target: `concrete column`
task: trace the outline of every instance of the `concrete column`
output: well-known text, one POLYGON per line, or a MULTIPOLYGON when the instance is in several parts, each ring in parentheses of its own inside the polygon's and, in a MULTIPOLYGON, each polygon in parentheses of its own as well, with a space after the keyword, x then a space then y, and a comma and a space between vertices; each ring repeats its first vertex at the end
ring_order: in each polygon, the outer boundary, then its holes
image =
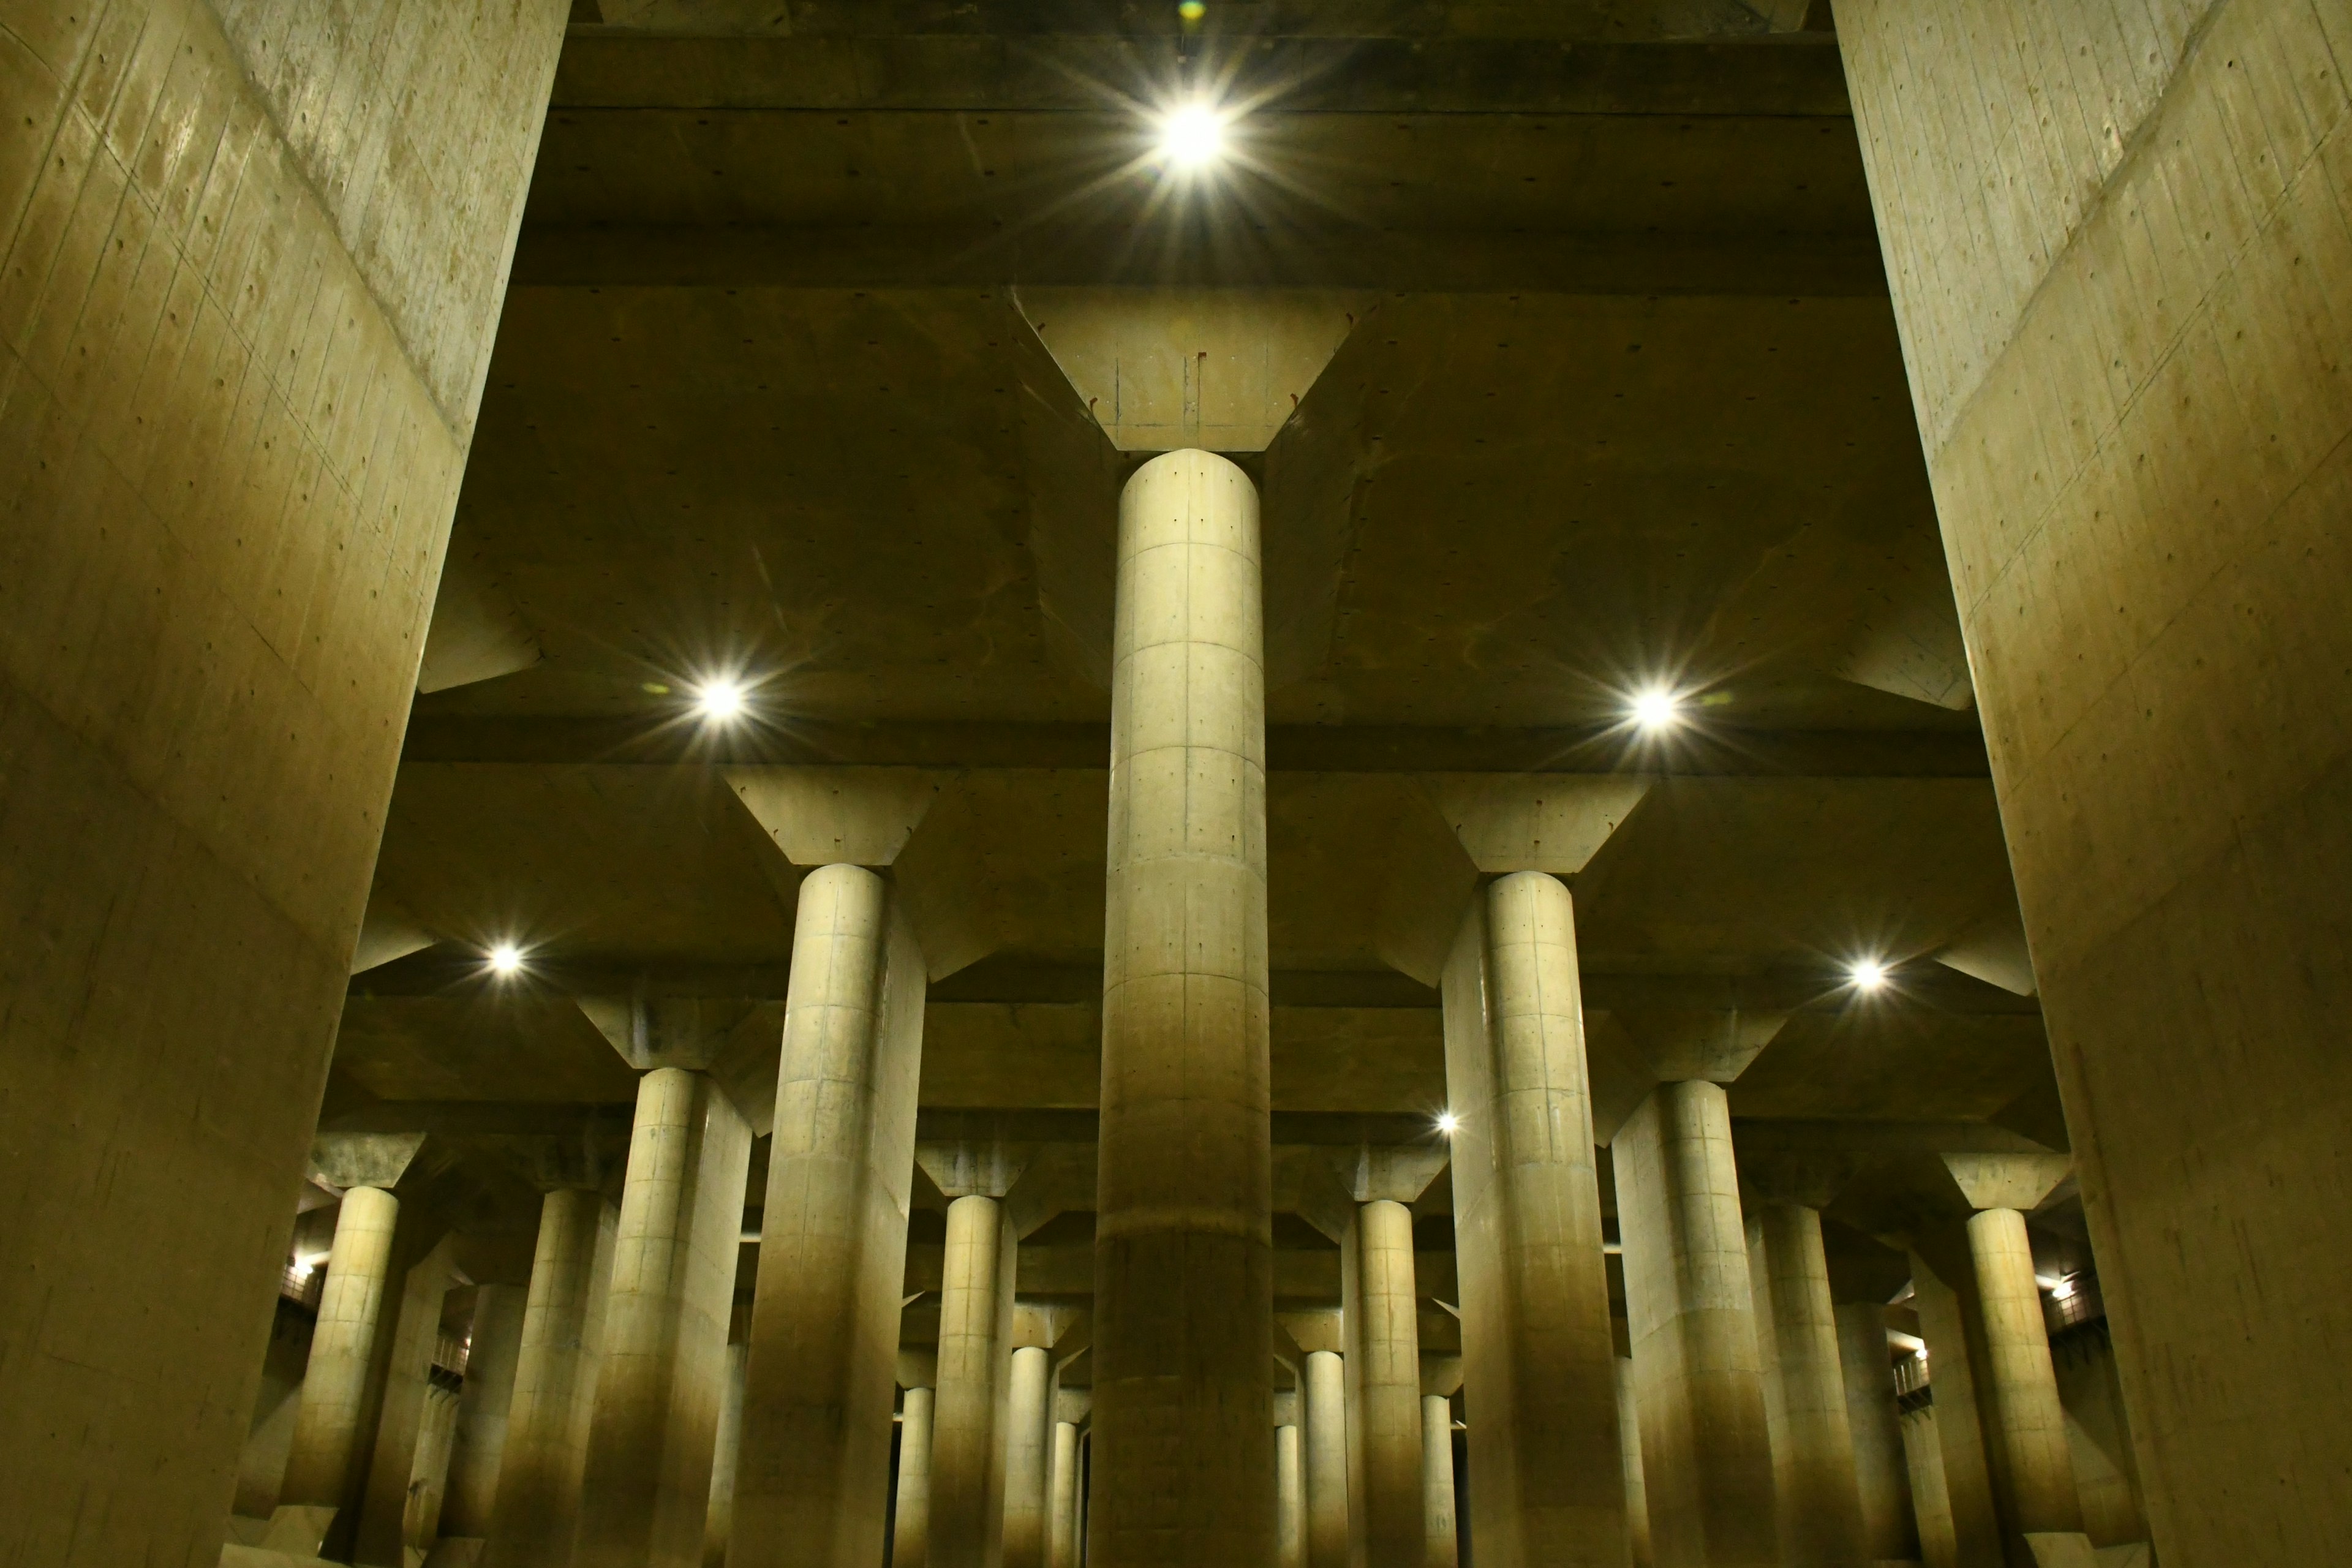
POLYGON ((733 1568, 868 1568, 883 1555, 889 1454, 926 978, 920 954, 881 877, 856 866, 831 865, 810 873, 799 890, 750 1343, 745 1414, 735 1486, 733 1568))
POLYGON ((391 1192, 357 1185, 345 1193, 339 1213, 278 1507, 337 1508, 350 1496, 361 1419, 389 1284, 399 1205, 391 1192))
POLYGON ((937 1568, 993 1568, 997 1544, 991 1537, 992 1509, 989 1487, 997 1439, 997 1368, 1001 1327, 1002 1205, 994 1198, 971 1194, 953 1200, 949 1208, 940 1316, 938 1383, 931 1447, 929 1561, 937 1568))
POLYGON ((2083 1517, 2024 1218, 2011 1208, 1989 1208, 1973 1215, 1967 1227, 1983 1324, 1986 1364, 1979 1372, 1989 1384, 1992 1415, 1985 1437, 1992 1447, 1995 1479, 2007 1493, 2009 1527, 2025 1535, 2082 1532, 2083 1517))
POLYGON ((1046 1568, 1075 1568, 1076 1554, 1076 1500, 1077 1427, 1073 1422, 1060 1421, 1054 1424, 1048 1508, 1049 1521, 1046 1568))
MULTIPOLYGON (((1919 1559, 1927 1568, 1962 1568, 1963 1561, 1958 1545, 1944 1465, 1943 1448, 1933 1405, 1927 1405, 1901 1416, 1900 1423, 1909 1488, 1914 1503, 1919 1539, 1919 1559)), ((1979 1561, 1997 1567, 2002 1561, 1996 1551, 1990 1555, 1969 1559, 1971 1566, 1979 1561)))
POLYGON ((591 1310, 604 1292, 598 1257, 611 1206, 594 1191, 562 1189, 546 1193, 542 1205, 485 1563, 488 1568, 567 1568, 585 1458, 584 1426, 577 1417, 595 1378, 595 1341, 591 1310))
POLYGON ((527 1289, 504 1284, 478 1287, 464 1383, 459 1401, 439 1525, 441 1535, 463 1539, 486 1539, 489 1533, 520 1353, 528 1296, 527 1289))
POLYGON ((714 1441, 710 1485, 703 1533, 703 1568, 726 1568, 732 1535, 745 1402, 749 1343, 730 1343, 722 1396, 714 1441))
POLYGON ((1277 1521, 1277 1568, 1307 1568, 1306 1486, 1300 1429, 1296 1424, 1279 1426, 1276 1431, 1277 1521))
POLYGON ((1352 1384, 1357 1401, 1352 1415, 1359 1436, 1362 1527, 1368 1568, 1420 1568, 1427 1550, 1417 1307, 1411 1210, 1400 1202, 1379 1200, 1358 1205, 1352 1259, 1352 1384))
POLYGON ((1613 1142, 1629 1328, 1637 1375, 1645 1489, 1649 1500, 1654 1556, 1660 1568, 1771 1568, 1779 1554, 1774 1481, 1750 1282, 1725 1090, 1714 1082, 1661 1084, 1636 1110, 1613 1142))
POLYGON ((1557 878, 1524 871, 1494 881, 1468 911, 1442 977, 1449 1105, 1458 1122, 1452 1146, 1473 1539, 1481 1568, 1623 1568, 1628 1560, 1624 1486, 1617 1436, 1614 1363, 1570 896, 1557 878))
POLYGON ((1273 1328, 1262 633, 1257 495, 1239 468, 1209 453, 1188 449, 1152 459, 1128 482, 1120 502, 1114 647, 1094 1362, 1096 1467, 1092 1552, 1098 1568, 1271 1563, 1276 1552, 1271 1372, 1273 1328))
POLYGON ((1422 1452, 1424 1560, 1429 1568, 1457 1568, 1459 1556, 1451 1402, 1445 1395, 1432 1394, 1422 1397, 1423 1419, 1422 1452))
POLYGON ((1779 1551, 1783 1559, 1791 1559, 1790 1529, 1790 1457, 1775 1321, 1772 1310, 1769 1247, 1759 1214, 1743 1215, 1751 1308, 1765 1411, 1768 1447, 1771 1457, 1779 1551))
MULTIPOLYGON (((1931 1431, 1937 1453, 1936 1472, 1940 1496, 1941 1533, 1948 1534, 1957 1568, 1998 1568, 2006 1561, 1994 1492, 1990 1454, 1981 1421, 1980 1364, 1970 1345, 1969 1322, 1975 1310, 1972 1268, 1962 1247, 1939 1231, 1921 1238, 1913 1254, 1913 1300, 1927 1352, 1934 1402, 1931 1431)), ((1930 1532, 1927 1498, 1918 1498, 1923 1544, 1930 1532)))
MULTIPOLYGON (((415 1514, 420 1445, 436 1389, 431 1382, 446 1296, 456 1280, 451 1237, 444 1240, 408 1267, 403 1276, 398 1315, 379 1331, 391 1336, 390 1353, 381 1364, 381 1389, 372 1447, 365 1465, 365 1487, 353 1530, 340 1518, 318 1555, 380 1568, 402 1568, 415 1514)), ((436 1472, 430 1479, 436 1495, 444 1479, 436 1472)), ((446 1447, 439 1461, 446 1466, 446 1447)))
POLYGON ((933 1389, 910 1387, 905 1390, 899 1428, 898 1486, 890 1560, 893 1568, 926 1568, 929 1557, 934 1397, 933 1389))
POLYGON ((1837 1304, 1834 1316, 1863 1523, 1865 1559, 1878 1563, 1917 1559, 1919 1544, 1899 1418, 1884 1308, 1874 1300, 1837 1304))
POLYGON ((1626 1486, 1626 1511, 1631 1562, 1634 1568, 1653 1568, 1654 1559, 1647 1495, 1643 1479, 1641 1427, 1638 1412, 1634 1363, 1630 1357, 1616 1358, 1621 1457, 1626 1486))
POLYGON ((1818 1211, 1802 1204, 1767 1202, 1755 1216, 1765 1239, 1773 1339, 1783 1415, 1786 1458, 1778 1465, 1785 1568, 1847 1568, 1868 1561, 1834 1309, 1831 1293, 1818 1211))
POLYGON ((615 1242, 580 1510, 575 1568, 699 1568, 751 1139, 742 1117, 707 1074, 663 1067, 642 1077, 615 1242))
POLYGON ((1349 1470, 1346 1434, 1346 1370, 1340 1354, 1318 1350, 1305 1356, 1307 1558, 1310 1568, 1349 1568, 1350 1561, 1349 1470))
POLYGON ((1051 1356, 1043 1347, 1024 1346, 1012 1351, 1005 1468, 1002 1559, 1004 1568, 1043 1568, 1049 1531, 1051 1356))

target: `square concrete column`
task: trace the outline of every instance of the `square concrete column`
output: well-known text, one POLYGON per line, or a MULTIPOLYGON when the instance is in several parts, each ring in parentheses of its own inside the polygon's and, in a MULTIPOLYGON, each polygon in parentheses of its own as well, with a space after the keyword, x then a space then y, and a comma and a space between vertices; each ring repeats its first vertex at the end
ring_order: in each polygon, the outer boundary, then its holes
POLYGON ((1481 1568, 1624 1568, 1628 1561, 1624 1483, 1619 1452, 1612 1339, 1570 893, 1557 878, 1531 870, 1500 877, 1476 897, 1454 942, 1442 981, 1449 1108, 1458 1121, 1452 1142, 1473 1542, 1481 1568))
POLYGON ((708 1074, 666 1066, 642 1077, 614 1255, 580 1510, 576 1568, 700 1568, 751 1137, 744 1119, 708 1074))
POLYGON ((1346 1371, 1341 1354, 1328 1351, 1312 1351, 1305 1355, 1306 1545, 1308 1568, 1348 1568, 1351 1561, 1346 1405, 1346 1371))
POLYGON ((1836 1323, 1818 1211, 1802 1204, 1767 1201, 1750 1221, 1761 1236, 1777 1384, 1780 1394, 1782 1447, 1775 1452, 1785 1568, 1856 1568, 1871 1559, 1864 1542, 1859 1489, 1836 1323))
POLYGON ((585 1462, 586 1415, 592 1412, 600 1320, 617 1215, 600 1193, 577 1187, 548 1191, 542 1204, 496 1497, 484 1560, 486 1568, 569 1568, 585 1462))
POLYGON ((489 1283, 478 1288, 439 1524, 440 1535, 459 1539, 488 1540, 508 1432, 528 1303, 527 1288, 489 1283))
POLYGON ((1875 1563, 1917 1559, 1920 1548, 1900 1422, 1884 1306, 1874 1300, 1837 1303, 1834 1315, 1863 1522, 1865 1559, 1875 1563))
POLYGON ((892 1568, 928 1568, 934 1404, 934 1389, 928 1387, 906 1388, 898 1426, 898 1469, 890 1558, 892 1568))
POLYGON ((1660 1568, 1772 1568, 1779 1557, 1777 1506, 1753 1299, 1725 1091, 1713 1081, 1662 1083, 1633 1112, 1612 1143, 1632 1350, 1637 1375, 1644 1475, 1654 1559, 1660 1568))
POLYGON ((1269 1563, 1276 1553, 1271 1375, 1273 1341, 1263 648, 1257 494, 1242 470, 1216 455, 1188 449, 1150 461, 1129 481, 1120 500, 1114 642, 1094 1357, 1096 1466, 1089 1556, 1097 1568, 1192 1568, 1202 1563, 1269 1563))
POLYGON ((750 1341, 746 1403, 734 1490, 733 1568, 866 1568, 883 1555, 889 1453, 927 978, 919 949, 884 879, 861 867, 832 864, 811 872, 799 889, 750 1341))

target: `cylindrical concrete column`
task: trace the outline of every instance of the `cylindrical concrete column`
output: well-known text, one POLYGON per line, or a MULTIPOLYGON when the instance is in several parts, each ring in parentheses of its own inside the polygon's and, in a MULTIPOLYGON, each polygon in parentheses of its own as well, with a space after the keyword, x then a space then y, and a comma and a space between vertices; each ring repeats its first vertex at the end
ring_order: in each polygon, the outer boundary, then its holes
POLYGON ((1987 1361, 1983 1373, 1990 1387, 1996 1419, 1985 1437, 1999 1448, 1994 1475, 2005 1474, 2011 1504, 2011 1527, 2021 1533, 2081 1531, 2083 1517, 2024 1218, 2013 1209, 1990 1208, 1973 1215, 1967 1228, 1981 1307, 1987 1361))
POLYGON ((1046 1568, 1076 1568, 1076 1500, 1077 1428, 1073 1422, 1055 1422, 1051 1450, 1046 1568))
POLYGON ((1616 1358, 1621 1458, 1625 1481, 1630 1560, 1634 1568, 1653 1568, 1654 1560, 1647 1498, 1642 1466, 1641 1433, 1633 1363, 1630 1357, 1616 1358))
POLYGON ((977 1194, 956 1198, 948 1212, 931 1456, 929 1561, 937 1568, 993 1568, 989 1487, 995 1442, 1002 1210, 997 1199, 977 1194))
POLYGON ((1766 1420, 1767 1443, 1771 1458, 1780 1555, 1792 1562, 1790 1539, 1789 1469, 1790 1458, 1771 1298, 1770 1248, 1759 1215, 1751 1213, 1743 1215, 1751 1308, 1766 1420))
POLYGON ((1523 871, 1494 881, 1468 910, 1442 977, 1449 1107, 1458 1121, 1452 1146, 1473 1547, 1481 1568, 1625 1568, 1624 1486, 1616 1432, 1615 1358, 1606 1279, 1571 897, 1550 875, 1523 871))
POLYGON ((1874 1563, 1918 1559, 1920 1549, 1900 1421, 1884 1307, 1875 1300, 1837 1304, 1834 1314, 1864 1531, 1864 1558, 1874 1563))
POLYGON ((1423 1512, 1424 1523, 1424 1560, 1429 1568, 1456 1568, 1459 1558, 1459 1542, 1455 1509, 1455 1490, 1451 1402, 1445 1395, 1431 1394, 1423 1396, 1423 1512))
POLYGON ((1269 1563, 1276 1553, 1272 1398, 1272 1266, 1262 636, 1257 496, 1245 474, 1221 457, 1192 449, 1153 458, 1129 481, 1120 500, 1113 664, 1093 1404, 1097 1447, 1091 1556, 1095 1568, 1192 1568, 1203 1563, 1269 1563))
POLYGON ((1773 1330, 1787 1456, 1780 1468, 1780 1503, 1787 1568, 1853 1568, 1868 1561, 1835 1318, 1818 1211, 1792 1203, 1766 1203, 1756 1216, 1765 1239, 1773 1330))
POLYGON ((399 1204, 389 1191, 356 1185, 345 1193, 339 1212, 279 1501, 280 1505, 342 1505, 347 1498, 357 1436, 392 1262, 399 1204))
POLYGON ((1747 1249, 1725 1091, 1713 1082, 1661 1084, 1636 1110, 1612 1142, 1628 1310, 1654 1559, 1661 1568, 1772 1568, 1779 1555, 1775 1489, 1747 1249))
POLYGON ((463 1539, 487 1539, 490 1530, 520 1358, 529 1290, 508 1284, 478 1287, 466 1366, 438 1525, 440 1535, 463 1539))
POLYGON ((1364 1531, 1368 1568, 1421 1568, 1427 1551, 1416 1291, 1411 1210, 1400 1202, 1377 1200, 1358 1206, 1353 1306, 1360 1318, 1352 1337, 1357 1354, 1358 1425, 1362 1456, 1364 1531))
POLYGON ((574 1558, 575 1568, 699 1568, 738 1259, 751 1140, 750 1128, 708 1074, 664 1067, 641 1078, 605 1310, 574 1558))
POLYGON ((882 1557, 926 975, 902 920, 894 924, 888 885, 870 869, 831 864, 811 872, 799 889, 751 1324, 741 1446, 735 1480, 733 1568, 866 1568, 882 1557))
POLYGON ((890 1559, 892 1568, 928 1568, 929 1555, 934 1393, 930 1388, 905 1389, 899 1423, 898 1485, 890 1559))
POLYGON ((1299 1426, 1286 1424, 1276 1429, 1277 1523, 1277 1568, 1307 1568, 1304 1460, 1299 1426))
POLYGON ((1348 1447, 1346 1434, 1346 1372, 1342 1356, 1329 1351, 1316 1351, 1305 1356, 1306 1453, 1306 1550, 1309 1568, 1349 1568, 1350 1557, 1348 1447))
POLYGON ((746 1390, 749 1343, 736 1342, 728 1345, 726 1373, 714 1441, 709 1495, 704 1524, 703 1568, 726 1568, 732 1537, 746 1390))
POLYGON ((1043 1568, 1048 1538, 1047 1513, 1050 1476, 1050 1438, 1051 1356, 1045 1349, 1025 1345, 1012 1351, 1006 1442, 1003 1556, 1003 1568, 1043 1568))
POLYGON ((591 1310, 602 1291, 596 1266, 606 1204, 597 1192, 566 1189, 546 1193, 542 1205, 485 1563, 490 1568, 568 1568, 584 1464, 584 1434, 576 1414, 595 1377, 591 1310))

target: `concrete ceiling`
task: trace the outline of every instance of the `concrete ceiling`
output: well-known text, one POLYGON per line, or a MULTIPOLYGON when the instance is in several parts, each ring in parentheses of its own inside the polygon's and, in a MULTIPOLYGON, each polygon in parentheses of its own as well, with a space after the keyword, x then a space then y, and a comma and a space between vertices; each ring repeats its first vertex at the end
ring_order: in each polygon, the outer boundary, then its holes
POLYGON ((1601 1079, 1612 977, 1750 976, 1792 990, 1797 1012, 1733 1089, 1742 1119, 1802 1124, 1983 1125, 2047 1089, 2050 1071, 2035 1005, 1929 961, 2015 906, 1832 37, 1803 29, 1808 5, 1372 3, 1317 31, 1276 5, 1219 6, 1222 34, 1189 40, 1119 7, 951 6, 583 0, 563 61, 456 526, 433 690, 418 699, 378 870, 380 909, 441 944, 357 975, 336 1065, 344 1094, 390 1102, 625 1100, 631 1075, 565 990, 780 997, 799 870, 726 782, 732 763, 894 764, 935 769, 940 792, 898 862, 936 971, 923 1095, 928 1110, 1081 1115, 1094 1104, 1111 537, 1118 486, 1155 437, 1103 405, 1099 378, 1265 310, 1310 323, 1314 363, 1253 367, 1244 461, 1265 496, 1276 1110, 1286 1116, 1425 1116, 1444 1096, 1430 952, 1478 874, 1427 780, 1461 773, 1660 775, 1573 880, 1601 1079), (1255 103, 1224 179, 1173 196, 1145 162, 1142 104, 1211 80, 1255 103), (710 736, 685 716, 694 682, 723 672, 754 682, 755 723, 710 736), (1689 694, 1692 727, 1655 743, 1616 726, 1631 691, 1664 679, 1689 694), (1864 1006, 1838 988, 1842 963, 1867 952, 1904 962, 1905 984, 1864 1006), (496 939, 530 943, 542 980, 501 991, 470 956, 496 939))

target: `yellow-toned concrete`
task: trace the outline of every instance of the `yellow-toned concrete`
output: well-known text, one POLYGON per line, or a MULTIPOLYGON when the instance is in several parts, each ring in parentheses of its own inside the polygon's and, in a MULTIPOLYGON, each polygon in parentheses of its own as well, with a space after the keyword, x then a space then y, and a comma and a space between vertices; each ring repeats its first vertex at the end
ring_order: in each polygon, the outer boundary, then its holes
POLYGON ((1273 1559, 1275 1519, 1270 1380, 1272 1314, 1264 713, 1257 494, 1239 468, 1209 453, 1184 450, 1153 459, 1130 479, 1120 499, 1117 626, 1113 646, 1110 802, 1094 1366, 1095 1467, 1088 1556, 1105 1568, 1273 1559))
POLYGON ((1277 1517, 1277 1568, 1307 1568, 1307 1521, 1305 1462, 1299 1425, 1293 1422, 1276 1426, 1276 1434, 1277 1517))
POLYGON ((541 1208, 507 1432, 485 1561, 491 1568, 569 1568, 585 1462, 586 1414, 592 1411, 615 1214, 600 1192, 559 1187, 545 1194, 541 1208))
POLYGON ((1617 1395, 1571 898, 1559 879, 1538 870, 1505 876, 1482 890, 1464 920, 1444 974, 1448 1106, 1459 1121, 1452 1138, 1454 1226, 1461 1282, 1463 1373, 1474 1549, 1488 1565, 1585 1564, 1620 1568, 1627 1562, 1626 1497, 1616 1431, 1617 1395))
POLYGON ((981 1568, 999 1556, 1003 1510, 1001 1453, 1004 1425, 998 1394, 1009 1376, 1010 1325, 1003 1322, 1013 1282, 1003 1278, 1006 1252, 1003 1205, 996 1196, 969 1192, 956 1197, 949 1208, 938 1342, 938 1380, 930 1442, 928 1561, 940 1568, 981 1568))
POLYGON ((1012 1351, 1004 1448, 1002 1559, 1007 1568, 1042 1568, 1050 1543, 1050 1490, 1052 1479, 1051 1355, 1041 1346, 1020 1346, 1012 1351))
POLYGON ((1448 1396, 1426 1394, 1423 1398, 1423 1514, 1424 1524, 1425 1561, 1431 1568, 1456 1568, 1459 1560, 1452 1405, 1448 1396))
POLYGON ((368 1406, 366 1389, 386 1308, 399 1206, 397 1198, 381 1188, 356 1185, 345 1193, 340 1210, 292 1442, 279 1491, 278 1505, 341 1507, 350 1494, 360 1422, 368 1406))
POLYGON ((743 1117, 708 1074, 666 1066, 644 1075, 613 1252, 573 1559, 577 1568, 695 1568, 700 1564, 751 1142, 743 1117))
POLYGON ((1884 1308, 1879 1302, 1867 1300, 1836 1304, 1834 1315, 1850 1435, 1853 1449, 1865 1559, 1875 1563, 1917 1558, 1919 1548, 1913 1490, 1906 1456, 1884 1308))
POLYGON ((1652 1568, 1654 1562, 1647 1493, 1643 1470, 1642 1439, 1635 1369, 1631 1356, 1615 1358, 1621 1458, 1625 1480, 1629 1553, 1633 1568, 1652 1568))
POLYGON ((1344 1300, 1354 1320, 1349 1326, 1351 1497, 1358 1497, 1366 1563, 1373 1568, 1416 1568, 1428 1551, 1418 1318, 1411 1210, 1399 1201, 1378 1199, 1359 1205, 1343 1267, 1349 1268, 1344 1300))
POLYGON ((1305 1513, 1304 1531, 1306 1559, 1310 1568, 1346 1568, 1351 1554, 1349 1484, 1345 1405, 1346 1371, 1341 1354, 1328 1350, 1312 1350, 1306 1353, 1303 1375, 1305 1513))
POLYGON ((9 759, 0 831, 0 919, 35 937, 7 973, 9 1054, 20 1069, 5 1111, 0 1183, 18 1245, 45 1260, 0 1285, 0 1351, 16 1384, 0 1434, 12 1460, 0 1553, 52 1564, 210 1562, 268 1328, 271 1281, 320 1089, 565 13, 557 0, 462 8, 462 21, 421 0, 343 17, 298 5, 33 1, 0 21, 10 133, 0 155, 0 752, 9 759), (116 1283, 123 1268, 174 1282, 171 1313, 116 1283))
POLYGON ((801 883, 769 1156, 740 1462, 734 1489, 736 1565, 865 1563, 881 1553, 912 1163, 923 1022, 923 960, 890 889, 872 869, 837 863, 814 871, 801 883))
POLYGON ((465 1373, 447 1468, 447 1480, 437 1521, 440 1536, 488 1540, 505 1449, 528 1307, 528 1289, 493 1283, 478 1288, 468 1339, 465 1373))
POLYGON ((1055 1421, 1049 1470, 1047 1539, 1045 1559, 1046 1568, 1076 1568, 1078 1558, 1078 1431, 1076 1424, 1066 1421, 1055 1421))
POLYGON ((890 1562, 922 1568, 928 1563, 934 1393, 929 1387, 910 1387, 905 1390, 899 1426, 898 1464, 890 1562))
POLYGON ((2342 1339, 2348 1308, 2338 1285, 2352 1187, 2340 1133, 2352 1073, 2336 1043, 2352 978, 2312 952, 2336 948, 2352 847, 2344 688, 2352 621, 2342 613, 2351 404, 2332 358, 2352 256, 2344 240, 2345 22, 2334 5, 2178 1, 2131 10, 1998 11, 1937 0, 1842 5, 1838 25, 2023 912, 2096 1243, 2160 1559, 2181 1566, 2344 1557, 2352 1542, 2339 1467, 2337 1398, 2274 1354, 2289 1336, 2342 1339))

